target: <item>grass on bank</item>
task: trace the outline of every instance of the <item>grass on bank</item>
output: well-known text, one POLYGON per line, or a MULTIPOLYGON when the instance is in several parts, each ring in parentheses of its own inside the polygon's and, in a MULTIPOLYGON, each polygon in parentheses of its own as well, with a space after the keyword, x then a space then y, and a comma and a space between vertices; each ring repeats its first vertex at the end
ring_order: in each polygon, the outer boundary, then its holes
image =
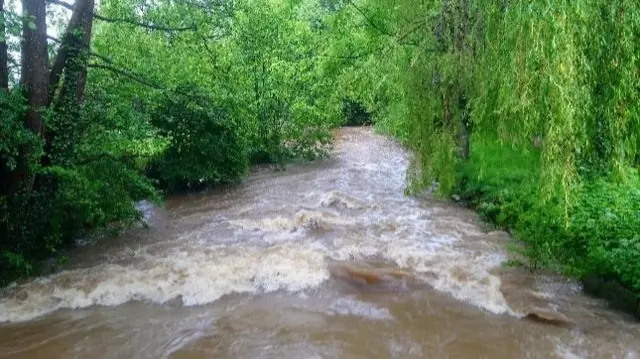
POLYGON ((629 180, 622 182, 603 177, 583 181, 575 191, 575 196, 570 205, 568 224, 564 218, 564 205, 560 199, 541 200, 540 190, 539 152, 534 150, 523 150, 495 141, 485 140, 481 141, 475 140, 472 144, 470 160, 459 168, 461 180, 459 190, 462 198, 468 200, 484 219, 500 227, 509 229, 517 240, 524 244, 524 252, 534 267, 541 266, 550 267, 570 276, 582 279, 595 276, 607 280, 615 280, 635 293, 636 298, 630 305, 637 305, 640 292, 640 180, 637 171, 630 170, 629 180))

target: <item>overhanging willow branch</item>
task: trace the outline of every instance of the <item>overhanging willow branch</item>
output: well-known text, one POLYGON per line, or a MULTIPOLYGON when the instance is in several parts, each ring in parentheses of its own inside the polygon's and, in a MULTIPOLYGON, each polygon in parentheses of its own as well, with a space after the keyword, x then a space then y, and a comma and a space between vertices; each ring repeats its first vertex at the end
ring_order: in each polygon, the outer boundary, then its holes
POLYGON ((391 37, 395 36, 384 30, 379 26, 365 13, 363 9, 362 9, 351 0, 346 1, 357 11, 358 11, 369 24, 369 25, 375 29, 381 34, 391 37))

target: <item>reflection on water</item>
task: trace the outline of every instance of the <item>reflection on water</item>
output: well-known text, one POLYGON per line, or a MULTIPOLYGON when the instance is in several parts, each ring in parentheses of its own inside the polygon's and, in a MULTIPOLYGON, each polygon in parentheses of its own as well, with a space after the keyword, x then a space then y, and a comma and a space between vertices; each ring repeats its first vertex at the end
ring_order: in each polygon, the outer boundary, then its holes
POLYGON ((339 131, 334 157, 322 162, 294 166, 281 173, 260 168, 241 186, 170 199, 163 210, 145 206, 151 230, 137 229, 120 238, 88 245, 74 253, 69 268, 53 276, 39 278, 6 291, 0 302, 0 358, 488 358, 637 358, 640 351, 640 326, 609 310, 599 301, 582 296, 578 285, 552 276, 535 276, 519 269, 503 268, 505 233, 485 231, 472 212, 448 204, 405 197, 403 193, 407 156, 399 146, 362 128, 352 128, 339 131), (538 319, 561 320, 572 325, 556 326, 522 319, 526 313, 535 313, 538 319))

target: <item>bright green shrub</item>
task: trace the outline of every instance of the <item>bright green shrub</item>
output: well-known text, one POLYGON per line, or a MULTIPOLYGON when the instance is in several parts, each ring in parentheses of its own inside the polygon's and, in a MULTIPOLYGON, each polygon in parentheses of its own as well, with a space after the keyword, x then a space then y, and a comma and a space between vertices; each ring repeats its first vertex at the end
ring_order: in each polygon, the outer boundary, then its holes
POLYGON ((482 217, 500 227, 511 229, 516 237, 525 245, 524 252, 531 260, 532 266, 542 265, 556 267, 568 274, 578 277, 597 275, 607 278, 614 278, 640 293, 640 178, 634 170, 626 182, 619 182, 603 176, 586 182, 576 189, 566 223, 562 198, 543 198, 540 192, 538 158, 535 152, 525 154, 523 150, 489 141, 474 142, 472 158, 461 169, 463 180, 459 190, 464 198, 471 201, 482 217))
POLYGON ((602 178, 583 186, 578 192, 578 198, 572 210, 570 227, 564 249, 573 253, 570 264, 580 275, 597 274, 607 277, 616 277, 640 293, 640 178, 634 172, 629 182, 623 183, 616 182, 602 178))
MULTIPOLYGON (((44 166, 34 158, 29 165, 34 176, 33 185, 28 188, 21 188, 7 196, 0 196, 0 228, 3 240, 0 244, 0 270, 4 274, 1 281, 7 281, 19 275, 31 273, 38 261, 52 257, 62 250, 71 247, 77 238, 94 234, 98 230, 109 228, 125 228, 140 218, 140 213, 135 207, 137 200, 158 198, 151 182, 142 175, 140 159, 128 137, 142 136, 142 133, 131 134, 132 127, 123 131, 117 128, 122 119, 115 119, 105 115, 104 109, 109 103, 89 101, 76 120, 79 125, 74 137, 73 151, 69 151, 70 146, 65 144, 62 136, 58 138, 58 146, 52 147, 51 157, 55 159, 59 153, 56 149, 61 148, 67 153, 63 161, 44 166), (105 134, 110 140, 107 145, 103 142, 105 134), (111 135, 121 132, 122 138, 111 135)), ((11 163, 6 154, 16 153, 27 138, 19 133, 22 129, 20 108, 2 106, 3 114, 20 126, 12 127, 3 125, 1 133, 9 138, 17 138, 21 141, 3 143, 3 163, 11 163)), ((65 116, 51 116, 49 125, 52 129, 59 125, 56 121, 66 121, 65 116)))
POLYGON ((154 162, 150 174, 160 180, 163 186, 170 190, 176 190, 239 180, 248 172, 249 160, 246 140, 242 136, 237 119, 230 116, 227 110, 215 104, 215 100, 207 97, 200 92, 183 87, 180 92, 184 93, 164 99, 154 112, 152 124, 160 130, 160 134, 169 139, 169 145, 154 162))

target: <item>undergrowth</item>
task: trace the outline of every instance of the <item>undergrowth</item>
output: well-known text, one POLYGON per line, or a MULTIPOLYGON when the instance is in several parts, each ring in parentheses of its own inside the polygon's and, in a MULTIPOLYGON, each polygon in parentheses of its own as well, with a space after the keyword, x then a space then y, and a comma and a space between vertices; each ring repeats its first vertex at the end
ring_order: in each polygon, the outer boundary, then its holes
POLYGON ((528 265, 533 269, 543 266, 553 268, 575 278, 594 276, 613 278, 636 293, 640 294, 640 190, 638 186, 640 179, 636 171, 628 171, 628 178, 624 181, 608 177, 595 177, 598 179, 585 179, 576 187, 566 221, 562 198, 547 198, 542 196, 540 190, 542 180, 539 169, 540 153, 534 150, 526 150, 494 141, 473 141, 470 160, 459 168, 460 179, 458 191, 461 197, 469 202, 485 220, 510 231, 516 240, 522 243, 523 252, 530 261, 528 265))

